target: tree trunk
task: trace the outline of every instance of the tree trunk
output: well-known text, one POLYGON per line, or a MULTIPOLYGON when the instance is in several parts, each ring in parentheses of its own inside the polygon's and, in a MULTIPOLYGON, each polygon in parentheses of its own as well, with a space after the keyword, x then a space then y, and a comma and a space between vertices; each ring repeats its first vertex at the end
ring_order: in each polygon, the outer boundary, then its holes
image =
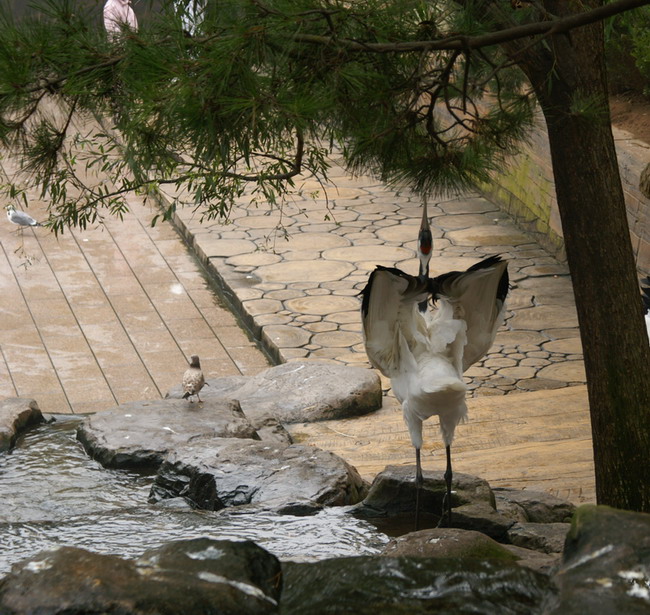
MULTIPOLYGON (((553 52, 512 56, 513 46, 506 49, 527 74, 536 92, 547 123, 557 197, 579 320, 587 378, 592 427, 597 499, 599 503, 632 510, 650 512, 650 380, 648 372, 650 353, 643 318, 639 287, 627 220, 627 216, 610 122, 601 23, 553 37, 549 42, 553 52)), ((585 3, 545 2, 551 12, 566 12, 585 3)))

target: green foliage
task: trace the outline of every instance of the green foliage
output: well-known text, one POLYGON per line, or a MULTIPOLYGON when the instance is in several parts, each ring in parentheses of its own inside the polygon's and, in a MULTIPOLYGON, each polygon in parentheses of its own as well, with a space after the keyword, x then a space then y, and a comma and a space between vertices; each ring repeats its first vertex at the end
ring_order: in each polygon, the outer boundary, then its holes
POLYGON ((615 93, 627 91, 642 93, 650 97, 650 6, 644 6, 632 12, 620 14, 608 22, 605 29, 606 53, 608 72, 610 87, 615 93))
POLYGON ((59 233, 68 224, 84 225, 124 211, 127 192, 150 194, 157 185, 170 184, 188 191, 197 210, 207 219, 225 216, 240 196, 277 205, 296 187, 295 180, 304 173, 326 180, 331 148, 342 151, 351 171, 375 173, 387 182, 405 183, 424 193, 451 191, 483 180, 524 135, 532 114, 532 100, 517 70, 508 67, 498 50, 369 50, 367 46, 435 40, 448 35, 479 35, 493 27, 470 2, 464 10, 445 2, 358 0, 352 3, 335 0, 223 0, 214 3, 195 35, 183 32, 180 16, 169 2, 134 32, 125 31, 112 43, 92 18, 71 0, 40 0, 39 15, 16 24, 6 11, 0 21, 0 140, 23 155, 28 178, 23 185, 38 185, 51 204, 51 226, 59 233), (111 174, 113 185, 91 185, 86 176, 95 170, 111 174), (102 129, 92 128, 100 117, 102 129))

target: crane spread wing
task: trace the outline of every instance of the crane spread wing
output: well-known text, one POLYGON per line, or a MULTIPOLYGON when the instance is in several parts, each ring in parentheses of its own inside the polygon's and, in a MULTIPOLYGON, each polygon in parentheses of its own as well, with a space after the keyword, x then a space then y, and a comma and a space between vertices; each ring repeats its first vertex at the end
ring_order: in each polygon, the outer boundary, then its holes
POLYGON ((418 319, 414 319, 413 308, 417 301, 423 301, 429 295, 427 281, 411 276, 398 269, 378 266, 370 275, 368 283, 362 292, 362 319, 364 339, 368 356, 371 364, 385 375, 391 377, 402 369, 402 363, 408 358, 403 356, 404 344, 408 345, 412 337, 421 335, 422 323, 418 319))
POLYGON ((466 414, 465 396, 466 388, 462 378, 462 357, 466 341, 464 321, 454 318, 452 304, 442 297, 435 312, 420 312, 417 304, 436 292, 435 284, 431 279, 411 276, 397 269, 377 267, 370 277, 367 285, 362 292, 362 323, 367 354, 372 365, 390 379, 395 396, 403 405, 404 414, 414 446, 421 446, 421 422, 434 414, 440 415, 444 440, 451 443, 455 426, 466 414))
POLYGON ((484 356, 492 345, 499 327, 503 321, 505 309, 505 299, 508 291, 509 281, 507 270, 507 263, 498 256, 491 256, 477 263, 464 272, 450 272, 434 278, 438 287, 438 297, 445 297, 453 307, 454 317, 465 321, 467 325, 467 342, 463 356, 463 372, 484 356))

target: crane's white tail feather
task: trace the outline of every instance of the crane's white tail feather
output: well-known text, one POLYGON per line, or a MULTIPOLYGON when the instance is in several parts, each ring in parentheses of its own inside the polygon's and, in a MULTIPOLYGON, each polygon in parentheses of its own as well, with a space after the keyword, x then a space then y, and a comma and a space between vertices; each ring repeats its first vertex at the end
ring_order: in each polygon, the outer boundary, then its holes
POLYGON ((439 296, 445 297, 454 308, 454 318, 463 319, 467 324, 467 344, 464 350, 463 361, 463 372, 478 361, 486 354, 493 343, 498 329, 502 323, 505 313, 505 298, 508 287, 507 262, 497 257, 488 257, 464 272, 453 272, 439 276, 436 280, 439 286, 439 296))

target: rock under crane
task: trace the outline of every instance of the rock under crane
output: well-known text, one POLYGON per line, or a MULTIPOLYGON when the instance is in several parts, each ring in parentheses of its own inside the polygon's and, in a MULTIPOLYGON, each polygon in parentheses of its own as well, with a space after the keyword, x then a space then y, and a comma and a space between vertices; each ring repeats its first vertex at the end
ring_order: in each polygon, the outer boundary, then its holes
POLYGON ((449 272, 433 278, 429 277, 429 263, 432 251, 432 239, 425 200, 418 242, 419 276, 412 276, 396 268, 376 267, 362 292, 362 321, 365 346, 370 363, 391 380, 393 392, 402 405, 403 414, 416 455, 416 530, 419 526, 419 501, 423 480, 420 457, 423 421, 434 415, 438 416, 447 459, 445 476, 446 492, 441 523, 451 524, 451 486, 452 478, 451 447, 456 426, 467 418, 466 389, 463 373, 487 353, 504 318, 506 297, 509 286, 507 262, 499 256, 489 256, 462 272, 449 272), (428 304, 429 296, 432 300, 431 310, 428 304))

